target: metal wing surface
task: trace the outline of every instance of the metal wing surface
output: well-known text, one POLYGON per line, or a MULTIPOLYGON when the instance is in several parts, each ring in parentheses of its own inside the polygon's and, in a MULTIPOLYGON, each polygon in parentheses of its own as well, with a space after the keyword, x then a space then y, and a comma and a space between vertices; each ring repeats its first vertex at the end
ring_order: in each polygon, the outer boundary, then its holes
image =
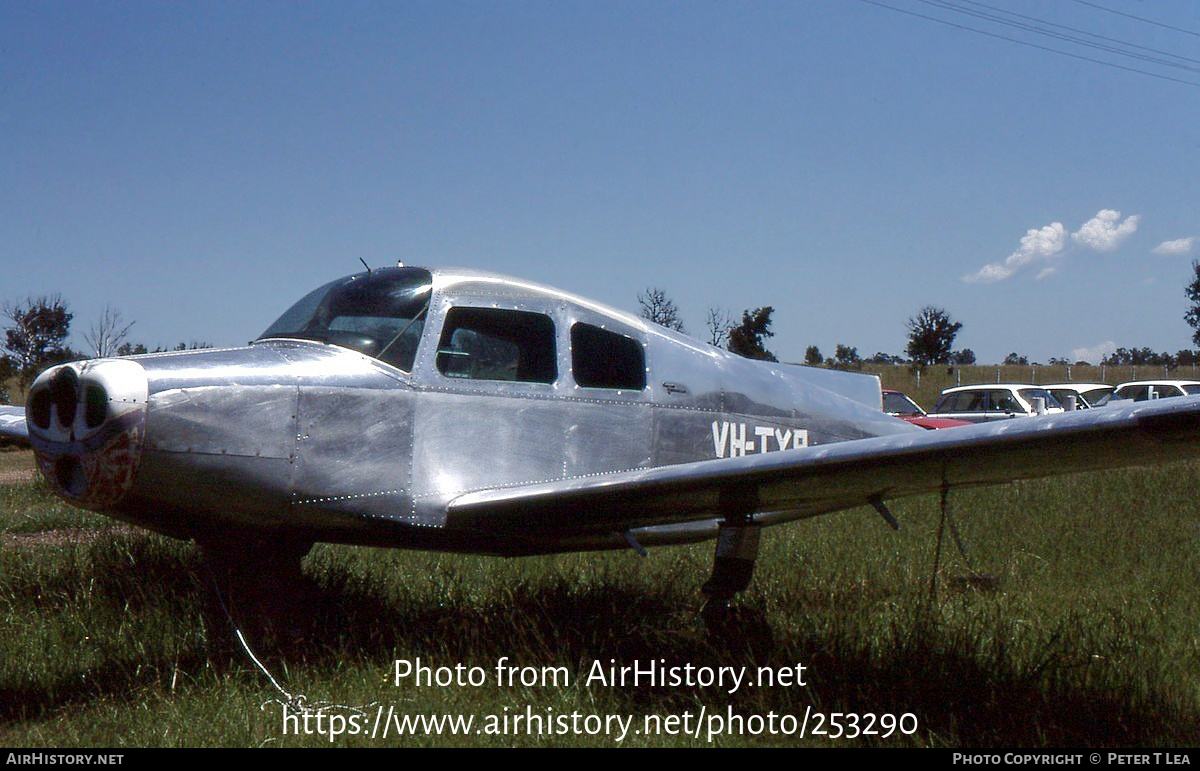
POLYGON ((8 440, 27 445, 29 440, 25 416, 25 408, 16 406, 0 405, 0 441, 8 440))
POLYGON ((823 445, 776 453, 714 460, 514 487, 474 491, 449 502, 446 525, 510 530, 515 534, 621 532, 636 528, 652 534, 654 527, 707 519, 730 513, 755 513, 755 521, 770 524, 846 509, 877 501, 971 485, 983 485, 1080 471, 1172 461, 1200 455, 1200 397, 1173 398, 1034 418, 1021 418, 950 429, 899 434, 823 445))

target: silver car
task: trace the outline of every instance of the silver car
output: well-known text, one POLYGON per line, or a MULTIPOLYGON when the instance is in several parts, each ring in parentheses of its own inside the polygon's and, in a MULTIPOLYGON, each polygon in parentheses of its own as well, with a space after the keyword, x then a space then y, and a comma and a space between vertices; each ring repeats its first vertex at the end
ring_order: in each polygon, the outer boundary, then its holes
POLYGON ((1200 381, 1190 380, 1156 380, 1152 381, 1133 381, 1119 384, 1109 396, 1099 401, 1096 406, 1120 400, 1142 401, 1180 396, 1200 394, 1200 381))

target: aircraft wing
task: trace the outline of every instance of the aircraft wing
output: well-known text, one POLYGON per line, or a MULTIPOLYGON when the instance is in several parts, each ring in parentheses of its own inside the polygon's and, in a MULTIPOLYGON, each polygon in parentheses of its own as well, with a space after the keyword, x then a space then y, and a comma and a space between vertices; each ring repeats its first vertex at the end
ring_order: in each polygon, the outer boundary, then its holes
POLYGON ((0 405, 0 443, 11 441, 24 445, 29 445, 29 440, 25 417, 25 408, 7 405, 0 405))
POLYGON ((757 521, 770 524, 958 486, 981 485, 1088 470, 1164 462, 1200 456, 1200 397, 1177 397, 1039 417, 1019 418, 943 430, 898 434, 743 457, 722 459, 467 493, 448 503, 447 526, 507 528, 515 536, 549 533, 609 533, 718 517, 728 510, 753 512, 757 521))

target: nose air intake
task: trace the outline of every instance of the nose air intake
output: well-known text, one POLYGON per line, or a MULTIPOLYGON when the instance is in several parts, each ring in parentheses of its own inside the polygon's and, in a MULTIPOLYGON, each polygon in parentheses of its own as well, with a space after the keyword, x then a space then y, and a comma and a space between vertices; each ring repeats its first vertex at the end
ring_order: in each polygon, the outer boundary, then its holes
POLYGON ((77 504, 90 508, 103 509, 115 506, 131 489, 143 445, 148 384, 144 369, 135 362, 119 358, 60 365, 41 374, 31 388, 27 409, 29 433, 41 471, 56 492, 77 504))

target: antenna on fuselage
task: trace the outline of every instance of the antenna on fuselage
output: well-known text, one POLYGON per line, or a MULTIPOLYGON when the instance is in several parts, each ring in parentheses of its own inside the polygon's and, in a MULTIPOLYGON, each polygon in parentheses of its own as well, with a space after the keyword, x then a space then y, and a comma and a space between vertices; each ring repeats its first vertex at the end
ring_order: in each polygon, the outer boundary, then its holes
POLYGON ((368 274, 370 274, 372 269, 370 267, 365 261, 366 260, 361 257, 360 256, 360 261, 364 266, 367 270, 368 274))

